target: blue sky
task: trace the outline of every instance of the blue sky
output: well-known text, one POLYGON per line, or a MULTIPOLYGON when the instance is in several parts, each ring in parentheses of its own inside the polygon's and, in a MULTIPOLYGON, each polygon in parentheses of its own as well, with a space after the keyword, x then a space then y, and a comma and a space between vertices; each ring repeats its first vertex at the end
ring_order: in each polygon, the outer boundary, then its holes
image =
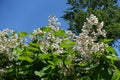
POLYGON ((59 21, 61 22, 61 28, 66 29, 68 28, 67 22, 66 22, 61 18, 60 17, 64 14, 63 12, 66 8, 67 10, 68 5, 66 3, 67 0, 0 0, 0 30, 2 30, 6 28, 9 28, 15 30, 17 32, 22 31, 29 32, 33 31, 33 29, 40 27, 46 26, 48 23, 48 17, 50 14, 54 14, 58 19, 59 17, 59 21))
MULTIPOLYGON (((9 28, 15 30, 17 32, 23 31, 28 32, 32 32, 33 30, 34 29, 40 27, 46 26, 48 23, 48 16, 51 14, 53 14, 58 18, 62 25, 61 26, 62 29, 68 29, 68 25, 66 21, 64 21, 61 17, 64 13, 63 11, 67 9, 70 6, 66 4, 67 0, 0 0, 0 30, 2 30, 6 28, 9 28)), ((119 2, 120 4, 120 0, 118 0, 119 2)))
MULTIPOLYGON (((51 14, 53 14, 58 18, 62 25, 61 26, 62 29, 67 29, 68 27, 67 21, 66 23, 61 17, 64 13, 62 12, 65 10, 70 6, 66 4, 67 0, 0 0, 0 30, 2 30, 6 28, 9 28, 15 30, 17 32, 23 31, 24 32, 31 32, 35 29, 39 27, 42 27, 47 25, 48 23, 48 16, 51 14)), ((116 48, 115 48, 117 52, 117 54, 118 52, 120 57, 120 51, 116 48)), ((119 2, 118 2, 120 6, 120 1, 120 0, 118 0, 119 2)))

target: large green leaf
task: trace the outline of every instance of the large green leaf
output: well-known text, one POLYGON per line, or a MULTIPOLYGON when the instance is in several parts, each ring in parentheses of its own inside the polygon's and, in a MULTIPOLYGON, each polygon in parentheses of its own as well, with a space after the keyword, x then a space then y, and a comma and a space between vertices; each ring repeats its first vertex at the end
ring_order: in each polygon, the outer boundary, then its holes
POLYGON ((28 61, 29 62, 33 62, 33 59, 27 56, 20 56, 19 55, 18 60, 28 61))
POLYGON ((50 32, 52 29, 49 27, 43 27, 40 29, 44 32, 50 32))
POLYGON ((49 59, 51 55, 52 54, 40 54, 39 57, 40 55, 40 59, 49 59))
POLYGON ((30 42, 29 45, 35 47, 40 47, 42 45, 40 43, 36 43, 30 42))
POLYGON ((100 40, 101 42, 108 43, 114 40, 112 39, 105 39, 107 38, 100 40))
POLYGON ((61 62, 61 59, 56 56, 55 55, 53 62, 54 60, 54 64, 57 65, 61 62))
POLYGON ((68 39, 65 40, 64 39, 60 45, 60 47, 64 48, 68 48, 67 49, 74 46, 76 43, 77 42, 73 42, 68 39))
POLYGON ((65 60, 65 64, 68 65, 72 63, 72 60, 65 60))
POLYGON ((60 36, 64 37, 67 36, 64 30, 60 30, 54 33, 55 36, 60 36))
POLYGON ((114 54, 115 52, 114 48, 111 46, 110 46, 106 48, 107 52, 110 52, 114 54))
POLYGON ((114 54, 106 56, 108 60, 109 59, 113 61, 118 60, 118 56, 117 56, 114 54))
POLYGON ((35 47, 29 46, 28 45, 27 50, 32 51, 39 51, 39 49, 35 47))
POLYGON ((28 36, 28 33, 24 32, 19 32, 18 35, 22 37, 28 36))
POLYGON ((120 71, 119 70, 115 70, 117 71, 113 74, 112 80, 120 80, 120 71))
POLYGON ((50 67, 45 67, 40 71, 35 71, 34 74, 40 77, 44 76, 46 74, 45 71, 50 67))

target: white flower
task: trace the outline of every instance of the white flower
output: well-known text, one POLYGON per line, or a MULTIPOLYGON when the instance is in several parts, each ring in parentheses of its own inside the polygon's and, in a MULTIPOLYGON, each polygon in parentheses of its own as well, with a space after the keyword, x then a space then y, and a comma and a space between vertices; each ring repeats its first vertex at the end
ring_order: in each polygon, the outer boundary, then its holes
POLYGON ((47 25, 53 25, 51 26, 58 27, 62 25, 60 24, 62 23, 58 22, 58 18, 55 17, 57 16, 51 15, 47 18, 49 18, 48 22, 50 23, 47 25))
POLYGON ((96 15, 95 17, 92 13, 89 18, 86 18, 89 24, 94 25, 98 24, 98 19, 96 17, 96 15))
POLYGON ((97 37, 100 35, 104 36, 105 38, 106 34, 106 31, 101 29, 103 28, 103 22, 99 23, 97 18, 92 13, 88 19, 87 17, 87 22, 84 22, 83 28, 82 29, 82 33, 80 33, 76 40, 77 43, 75 47, 73 48, 76 49, 77 49, 81 55, 86 55, 86 56, 94 52, 98 52, 99 51, 103 52, 105 50, 105 46, 106 44, 100 42, 96 43, 95 41, 97 41, 97 37), (93 25, 94 25, 97 31, 96 32, 94 28, 93 30, 93 25))
POLYGON ((99 28, 101 28, 102 29, 104 25, 104 22, 101 22, 99 26, 99 28))
POLYGON ((19 38, 17 34, 14 33, 14 31, 7 28, 7 29, 2 30, 4 31, 0 31, 0 33, 1 35, 2 33, 2 37, 0 34, 0 48, 0 53, 7 56, 11 61, 12 58, 10 57, 13 57, 11 51, 10 50, 11 48, 15 48, 20 45, 23 41, 23 38, 19 38))

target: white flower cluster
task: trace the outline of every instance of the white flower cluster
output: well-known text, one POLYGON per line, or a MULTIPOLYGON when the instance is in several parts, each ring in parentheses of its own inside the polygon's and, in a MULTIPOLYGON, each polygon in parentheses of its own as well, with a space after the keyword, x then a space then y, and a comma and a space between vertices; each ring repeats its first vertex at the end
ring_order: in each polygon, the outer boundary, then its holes
POLYGON ((53 53, 58 54, 63 53, 63 49, 58 45, 60 44, 62 40, 58 38, 57 38, 51 34, 48 34, 45 39, 46 40, 40 40, 40 44, 42 44, 42 46, 40 46, 41 51, 45 53, 49 53, 49 51, 50 49, 53 54, 55 54, 53 53))
POLYGON ((60 24, 62 23, 58 22, 58 18, 55 17, 57 16, 51 15, 47 18, 49 18, 48 23, 49 21, 48 26, 49 27, 50 27, 55 30, 59 30, 59 27, 62 25, 60 24))
MULTIPOLYGON (((38 29, 33 30, 33 34, 37 37, 41 37, 39 36, 45 33, 39 28, 36 28, 38 29)), ((33 37, 31 36, 30 36, 31 38, 33 37)))
MULTIPOLYGON (((78 56, 71 55, 67 56, 68 60, 71 60, 80 61, 80 63, 85 63, 89 62, 87 60, 92 58, 92 53, 95 52, 104 52, 106 47, 108 46, 108 45, 102 42, 97 41, 99 36, 101 36, 106 37, 106 33, 105 30, 101 29, 103 28, 103 22, 99 23, 98 19, 93 14, 92 13, 88 19, 87 17, 87 22, 85 22, 82 29, 82 34, 81 32, 78 36, 73 33, 72 32, 72 31, 67 30, 66 33, 67 34, 70 36, 68 38, 72 41, 76 41, 76 45, 75 45, 73 50, 77 50, 78 51, 78 55, 80 55, 80 57, 78 56)), ((61 67, 60 73, 63 73, 64 75, 65 76, 73 73, 74 71, 74 67, 69 66, 71 65, 66 65, 66 68, 62 67, 64 66, 62 62, 59 65, 60 69, 61 67)))
MULTIPOLYGON (((33 35, 35 35, 36 38, 39 38, 39 43, 43 45, 41 46, 40 47, 41 51, 44 53, 48 53, 48 50, 51 49, 52 53, 62 53, 63 51, 62 47, 61 49, 59 45, 61 43, 62 39, 58 37, 56 37, 52 34, 54 33, 58 31, 59 31, 60 22, 58 22, 58 17, 57 19, 54 15, 50 15, 49 17, 49 21, 48 19, 49 23, 47 27, 51 29, 51 31, 47 32, 41 30, 41 28, 36 28, 38 29, 33 30, 33 35), (40 36, 43 35, 43 36, 41 39, 40 36)), ((32 36, 32 40, 34 37, 34 36, 32 36)))
POLYGON ((105 47, 108 45, 101 42, 96 42, 99 35, 100 36, 106 37, 106 33, 105 30, 102 30, 103 26, 103 22, 99 23, 97 18, 92 13, 88 19, 87 17, 87 22, 85 22, 82 29, 82 33, 80 33, 76 40, 77 44, 75 47, 79 52, 80 54, 84 54, 86 56, 91 54, 91 53, 100 51, 104 52, 105 48, 105 47))
MULTIPOLYGON (((68 30, 66 30, 66 34, 68 35, 68 38, 64 38, 64 40, 67 39, 69 39, 73 41, 76 41, 77 44, 76 45, 74 48, 74 49, 78 50, 80 54, 90 55, 91 53, 100 51, 104 52, 105 48, 108 45, 101 42, 96 42, 99 36, 107 37, 106 36, 106 32, 107 31, 103 30, 103 25, 104 25, 102 21, 100 24, 98 20, 92 13, 88 19, 87 17, 87 22, 84 22, 83 28, 82 29, 82 33, 80 33, 77 37, 75 34, 68 30)), ((49 23, 48 27, 49 27, 54 31, 52 31, 48 33, 44 32, 39 28, 33 31, 34 34, 39 35, 43 34, 45 35, 43 40, 42 38, 40 42, 42 44, 44 44, 44 48, 43 46, 41 47, 40 47, 43 52, 47 53, 47 52, 50 47, 53 51, 54 49, 59 50, 56 52, 60 52, 60 50, 62 54, 63 50, 64 49, 61 49, 59 45, 63 39, 59 37, 56 37, 52 34, 56 31, 58 31, 61 29, 57 28, 55 28, 59 26, 55 25, 59 23, 57 18, 55 16, 51 15, 50 17, 49 15, 49 23)))
POLYGON ((10 59, 12 59, 12 56, 11 49, 15 48, 21 44, 21 41, 22 43, 24 39, 19 37, 17 34, 16 35, 14 31, 7 28, 7 29, 2 30, 4 31, 0 31, 0 54, 2 54, 6 56, 10 59))
MULTIPOLYGON (((48 22, 49 22, 47 27, 51 28, 53 31, 58 31, 61 24, 62 23, 58 22, 58 18, 55 17, 57 16, 51 15, 47 18, 49 18, 48 22)), ((40 35, 45 34, 47 34, 47 33, 41 30, 41 28, 38 28, 32 31, 34 32, 32 32, 36 37, 40 37, 40 35)), ((48 32, 48 36, 48 38, 50 34, 48 32)), ((33 36, 30 37, 33 38, 33 36)))
POLYGON ((98 18, 92 14, 91 14, 89 18, 86 18, 88 23, 91 25, 97 25, 98 23, 98 18))

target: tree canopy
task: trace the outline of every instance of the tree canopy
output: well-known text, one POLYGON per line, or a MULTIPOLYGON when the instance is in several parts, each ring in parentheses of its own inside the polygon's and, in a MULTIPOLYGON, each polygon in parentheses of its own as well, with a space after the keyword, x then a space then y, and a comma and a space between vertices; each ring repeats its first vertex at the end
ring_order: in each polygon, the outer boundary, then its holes
POLYGON ((90 14, 94 14, 98 17, 100 21, 104 21, 104 27, 107 32, 107 38, 113 38, 115 39, 120 37, 120 13, 119 15, 120 8, 117 3, 117 0, 68 0, 67 3, 68 5, 69 3, 70 7, 64 11, 65 13, 62 17, 67 21, 68 21, 70 28, 69 26, 69 30, 71 30, 76 33, 80 33, 85 20, 86 20, 86 16, 87 18, 90 14))

